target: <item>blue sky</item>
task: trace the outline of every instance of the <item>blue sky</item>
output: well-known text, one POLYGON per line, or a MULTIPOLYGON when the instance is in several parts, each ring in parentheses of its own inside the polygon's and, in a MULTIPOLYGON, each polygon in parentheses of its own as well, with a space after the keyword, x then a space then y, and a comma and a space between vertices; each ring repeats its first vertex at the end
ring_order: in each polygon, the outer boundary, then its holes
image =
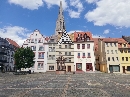
POLYGON ((102 0, 0 0, 0 36, 4 38, 8 37, 14 40, 15 40, 20 46, 30 34, 36 29, 40 30, 41 33, 46 36, 49 36, 55 33, 56 20, 57 20, 59 8, 60 1, 62 1, 63 4, 64 14, 66 29, 68 33, 76 31, 88 31, 92 32, 94 38, 99 36, 104 37, 122 37, 122 35, 124 35, 129 36, 130 24, 130 10, 129 12, 130 6, 130 0, 102 0))

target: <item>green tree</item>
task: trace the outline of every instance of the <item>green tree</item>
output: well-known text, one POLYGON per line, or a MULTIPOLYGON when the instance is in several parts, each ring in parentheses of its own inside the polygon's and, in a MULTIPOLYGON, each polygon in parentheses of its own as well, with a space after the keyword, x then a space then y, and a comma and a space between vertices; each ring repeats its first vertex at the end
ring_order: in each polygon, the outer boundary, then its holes
POLYGON ((32 67, 34 65, 35 61, 33 61, 35 56, 34 52, 32 51, 30 47, 25 47, 27 48, 18 48, 15 53, 14 55, 15 63, 16 66, 18 70, 21 70, 21 68, 26 68, 24 69, 32 67))

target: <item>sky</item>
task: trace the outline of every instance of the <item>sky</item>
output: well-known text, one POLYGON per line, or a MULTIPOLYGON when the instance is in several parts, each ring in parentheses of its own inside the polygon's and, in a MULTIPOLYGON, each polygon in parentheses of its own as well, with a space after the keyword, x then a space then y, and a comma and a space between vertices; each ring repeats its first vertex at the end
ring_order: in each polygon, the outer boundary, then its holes
POLYGON ((23 43, 30 35, 36 29, 40 30, 40 33, 45 36, 50 36, 54 34, 55 33, 56 21, 58 17, 58 16, 60 1, 62 1, 62 3, 64 11, 64 15, 66 30, 69 33, 76 32, 74 31, 86 32, 88 31, 92 33, 94 38, 95 37, 102 37, 121 38, 123 34, 124 35, 126 36, 130 36, 130 10, 129 12, 130 6, 130 0, 0 0, 0 37, 5 38, 9 38, 15 41, 20 45, 24 44, 23 43))

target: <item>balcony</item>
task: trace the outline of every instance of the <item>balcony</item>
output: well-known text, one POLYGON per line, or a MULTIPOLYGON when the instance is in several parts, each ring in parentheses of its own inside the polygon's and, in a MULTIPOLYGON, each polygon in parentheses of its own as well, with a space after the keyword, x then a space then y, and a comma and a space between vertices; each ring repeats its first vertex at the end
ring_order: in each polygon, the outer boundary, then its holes
POLYGON ((5 60, 1 59, 0 58, 0 63, 7 63, 7 60, 3 59, 5 60))
POLYGON ((0 50, 0 54, 5 55, 7 55, 7 51, 6 53, 5 50, 0 50))

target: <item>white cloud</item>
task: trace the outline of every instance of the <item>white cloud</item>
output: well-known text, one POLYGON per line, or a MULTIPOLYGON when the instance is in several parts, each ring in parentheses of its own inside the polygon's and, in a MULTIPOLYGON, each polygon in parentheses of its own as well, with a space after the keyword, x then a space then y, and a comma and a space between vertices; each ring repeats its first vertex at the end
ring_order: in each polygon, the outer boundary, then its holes
POLYGON ((107 34, 111 31, 108 29, 106 30, 104 30, 103 34, 107 34))
POLYGON ((80 12, 72 11, 74 10, 68 10, 69 14, 70 17, 73 18, 79 18, 80 16, 80 12))
POLYGON ((100 0, 85 0, 89 3, 94 3, 100 0))
POLYGON ((32 10, 38 9, 39 7, 43 6, 44 2, 47 4, 48 8, 52 7, 54 5, 58 5, 59 6, 60 5, 60 1, 62 1, 63 10, 64 9, 68 8, 67 7, 67 2, 66 4, 65 0, 9 0, 7 1, 11 4, 19 5, 23 7, 24 8, 26 8, 32 10))
POLYGON ((16 26, 5 26, 7 27, 0 28, 0 36, 3 38, 9 38, 15 41, 17 42, 15 43, 17 43, 21 46, 25 40, 29 37, 31 33, 28 33, 31 31, 27 29, 22 27, 16 26))
POLYGON ((94 22, 94 25, 102 26, 108 24, 121 27, 130 27, 130 10, 129 12, 130 6, 129 7, 130 3, 130 0, 101 0, 97 2, 96 3, 97 7, 93 10, 88 12, 85 16, 86 19, 90 22, 94 22))
POLYGON ((48 8, 52 7, 54 5, 58 5, 59 6, 60 5, 60 1, 62 1, 62 5, 63 9, 66 9, 67 7, 67 2, 64 0, 42 0, 47 4, 48 8))
POLYGON ((69 10, 68 8, 69 16, 72 18, 80 18, 80 15, 83 10, 83 6, 80 0, 70 0, 70 6, 73 7, 77 8, 77 11, 72 10, 71 7, 69 10))
POLYGON ((43 1, 41 0, 9 0, 7 1, 11 4, 19 5, 23 7, 24 8, 26 8, 32 10, 38 9, 40 6, 43 6, 43 1))

